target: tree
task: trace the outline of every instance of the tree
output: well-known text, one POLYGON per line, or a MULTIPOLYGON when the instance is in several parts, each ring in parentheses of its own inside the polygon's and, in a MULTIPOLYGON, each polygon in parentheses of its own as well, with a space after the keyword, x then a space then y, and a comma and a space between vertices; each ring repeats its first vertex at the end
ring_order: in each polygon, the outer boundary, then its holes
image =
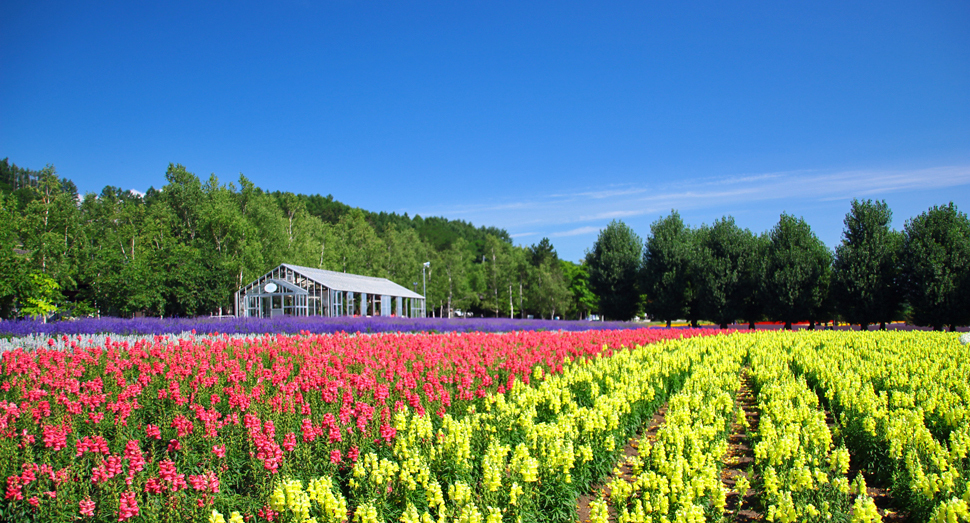
POLYGON ((386 264, 385 271, 389 279, 411 290, 414 282, 420 282, 421 276, 421 264, 429 259, 426 247, 413 228, 393 226, 384 233, 384 240, 387 252, 385 259, 386 264))
POLYGON ((543 318, 547 315, 551 318, 555 317, 557 310, 564 315, 570 303, 570 295, 567 283, 560 266, 558 256, 547 237, 528 249, 531 261, 530 280, 528 291, 529 306, 543 318))
POLYGON ((766 303, 766 292, 767 254, 769 245, 771 241, 767 234, 763 233, 752 237, 748 255, 744 260, 742 267, 741 281, 742 295, 742 316, 748 323, 748 328, 752 330, 756 329, 756 322, 764 318, 768 309, 766 303))
POLYGON ((567 282, 568 289, 572 298, 571 310, 576 312, 576 319, 582 320, 589 316, 590 312, 598 310, 598 301, 596 295, 591 291, 589 283, 589 268, 585 261, 579 264, 563 260, 560 260, 562 271, 567 282))
POLYGON ((600 233, 591 251, 586 253, 586 262, 589 267, 589 279, 591 287, 600 300, 600 309, 605 317, 618 320, 628 320, 637 314, 639 295, 637 288, 637 277, 642 249, 641 239, 622 221, 614 220, 600 233))
POLYGON ((79 230, 79 224, 76 194, 65 189, 64 180, 58 179, 53 166, 48 166, 39 173, 36 186, 30 188, 35 195, 23 211, 23 220, 19 221, 21 228, 19 236, 35 268, 40 272, 51 276, 61 290, 72 290, 76 285, 76 267, 79 230))
POLYGON ((58 311, 59 305, 63 300, 58 283, 49 275, 39 272, 31 272, 30 277, 31 284, 28 292, 23 297, 23 303, 19 311, 26 317, 41 318, 45 324, 50 316, 58 311))
POLYGON ((332 230, 333 234, 331 256, 337 265, 325 268, 332 270, 368 276, 385 277, 384 269, 387 265, 385 258, 387 254, 387 247, 370 224, 366 221, 363 211, 355 208, 343 216, 332 230))
POLYGON ((880 328, 885 330, 885 323, 892 320, 899 311, 902 298, 901 290, 898 285, 899 259, 902 236, 889 228, 892 218, 892 212, 884 201, 878 202, 853 200, 844 222, 845 226, 842 243, 836 247, 832 278, 832 293, 837 310, 844 320, 859 325, 865 331, 869 324, 880 323, 880 328))
POLYGON ((20 245, 17 230, 19 218, 15 208, 15 201, 13 197, 0 193, 0 319, 9 319, 13 317, 18 306, 31 284, 29 276, 29 264, 26 258, 19 250, 20 245))
POLYGON ((485 249, 483 265, 483 272, 485 288, 482 297, 482 307, 496 317, 503 316, 511 316, 515 306, 511 298, 511 289, 514 284, 518 293, 518 283, 516 279, 514 251, 517 249, 509 243, 494 235, 487 235, 485 242, 485 249))
POLYGON ((970 323, 970 235, 970 223, 965 213, 960 212, 951 201, 948 206, 935 206, 905 223, 904 230, 902 256, 902 279, 907 298, 912 310, 912 320, 917 325, 929 325, 938 331, 947 326, 953 331, 956 326, 970 323))
POLYGON ((766 293, 769 315, 777 321, 784 321, 786 329, 790 330, 794 321, 814 319, 825 302, 830 276, 831 254, 827 247, 817 238, 803 219, 782 214, 778 223, 769 234, 770 239, 766 259, 766 293))
POLYGON ((476 303, 476 297, 470 284, 471 256, 467 249, 468 245, 464 238, 459 237, 448 248, 432 257, 431 265, 428 271, 428 304, 436 303, 441 317, 447 315, 450 319, 456 309, 466 309, 476 303))
POLYGON ((676 211, 671 211, 670 215, 651 224, 651 234, 646 243, 640 276, 641 288, 647 297, 646 308, 647 314, 666 323, 669 329, 672 320, 688 317, 690 282, 689 275, 692 249, 690 231, 685 225, 676 211))
POLYGON ((697 270, 692 274, 697 284, 700 316, 717 324, 723 329, 730 323, 744 316, 744 298, 749 290, 745 284, 745 268, 749 262, 748 258, 753 255, 754 235, 748 230, 739 228, 732 217, 728 216, 717 221, 710 227, 703 226, 698 233, 698 257, 697 270))

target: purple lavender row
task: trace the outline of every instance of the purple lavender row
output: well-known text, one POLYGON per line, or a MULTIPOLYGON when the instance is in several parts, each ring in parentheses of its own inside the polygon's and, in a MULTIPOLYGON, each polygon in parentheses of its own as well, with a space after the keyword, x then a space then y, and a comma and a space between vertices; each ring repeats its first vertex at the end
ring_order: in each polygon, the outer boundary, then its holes
POLYGON ((644 327, 641 323, 623 322, 562 321, 530 319, 487 318, 460 319, 422 318, 344 317, 336 318, 304 317, 252 318, 142 318, 132 319, 101 317, 46 323, 28 320, 0 321, 0 336, 21 337, 31 335, 64 336, 106 333, 140 335, 173 334, 194 331, 200 334, 223 333, 255 334, 272 333, 295 334, 301 332, 320 334, 343 332, 353 333, 408 332, 493 332, 555 330, 574 331, 627 329, 644 327))

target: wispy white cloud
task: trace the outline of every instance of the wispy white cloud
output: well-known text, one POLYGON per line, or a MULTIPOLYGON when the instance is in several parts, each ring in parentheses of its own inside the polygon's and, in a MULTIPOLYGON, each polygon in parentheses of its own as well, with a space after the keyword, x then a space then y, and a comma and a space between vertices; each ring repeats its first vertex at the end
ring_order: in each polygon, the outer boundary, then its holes
POLYGON ((535 236, 539 234, 538 232, 520 232, 518 233, 510 234, 511 239, 512 238, 519 238, 524 237, 535 236))
POLYGON ((505 228, 512 233, 513 238, 543 235, 558 237, 589 235, 597 233, 606 221, 655 214, 664 214, 673 209, 681 211, 733 208, 752 208, 765 205, 772 201, 825 202, 863 198, 884 197, 889 194, 970 186, 970 166, 946 166, 911 170, 796 171, 765 173, 749 173, 737 175, 673 181, 663 184, 637 185, 632 184, 586 187, 512 200, 462 204, 436 209, 426 215, 442 215, 505 228), (565 230, 558 230, 571 224, 577 225, 565 230))
POLYGON ((598 233, 603 227, 597 226, 587 226, 573 229, 567 231, 553 232, 548 236, 555 237, 561 237, 574 236, 594 233, 598 233))

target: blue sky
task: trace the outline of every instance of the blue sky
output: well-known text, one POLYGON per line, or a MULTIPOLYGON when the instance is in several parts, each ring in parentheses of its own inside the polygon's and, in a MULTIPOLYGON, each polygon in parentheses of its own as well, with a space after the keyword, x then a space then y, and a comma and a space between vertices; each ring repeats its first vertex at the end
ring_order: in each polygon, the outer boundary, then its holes
POLYGON ((530 2, 320 2, 281 0, 274 2, 81 2, 7 1, 0 4, 0 69, 0 156, 35 170, 51 163, 84 192, 99 192, 106 184, 141 191, 163 185, 166 165, 179 162, 203 178, 213 173, 223 182, 236 181, 241 173, 263 189, 326 194, 364 209, 436 215, 506 228, 520 244, 533 244, 548 235, 564 259, 579 260, 611 218, 622 219, 646 239, 651 223, 674 208, 695 227, 729 214, 756 233, 772 228, 782 211, 803 217, 830 247, 840 242, 843 219, 852 198, 886 199, 895 214, 895 227, 933 205, 951 202, 970 212, 970 3, 966 2, 530 2))

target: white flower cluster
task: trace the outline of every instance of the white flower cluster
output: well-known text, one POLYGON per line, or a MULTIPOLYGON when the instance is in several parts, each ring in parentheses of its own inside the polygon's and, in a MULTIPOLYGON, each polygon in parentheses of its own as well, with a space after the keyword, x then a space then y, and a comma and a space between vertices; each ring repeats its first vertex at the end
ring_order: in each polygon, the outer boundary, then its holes
POLYGON ((970 345, 970 332, 961 335, 959 338, 960 343, 964 345, 970 345))
MULTIPOLYGON (((112 342, 126 342, 133 344, 140 339, 153 339, 153 336, 147 335, 107 334, 96 334, 68 335, 68 340, 64 340, 62 335, 52 337, 45 335, 30 335, 23 337, 12 337, 8 339, 0 339, 0 353, 18 348, 22 348, 28 351, 42 347, 67 348, 72 341, 78 346, 103 346, 109 338, 112 342), (54 339, 54 345, 50 345, 49 340, 54 339)), ((258 335, 246 334, 193 334, 189 332, 183 332, 178 334, 167 334, 161 335, 165 342, 178 344, 179 340, 192 340, 197 341, 222 339, 226 337, 233 339, 254 339, 259 337, 258 335)))

